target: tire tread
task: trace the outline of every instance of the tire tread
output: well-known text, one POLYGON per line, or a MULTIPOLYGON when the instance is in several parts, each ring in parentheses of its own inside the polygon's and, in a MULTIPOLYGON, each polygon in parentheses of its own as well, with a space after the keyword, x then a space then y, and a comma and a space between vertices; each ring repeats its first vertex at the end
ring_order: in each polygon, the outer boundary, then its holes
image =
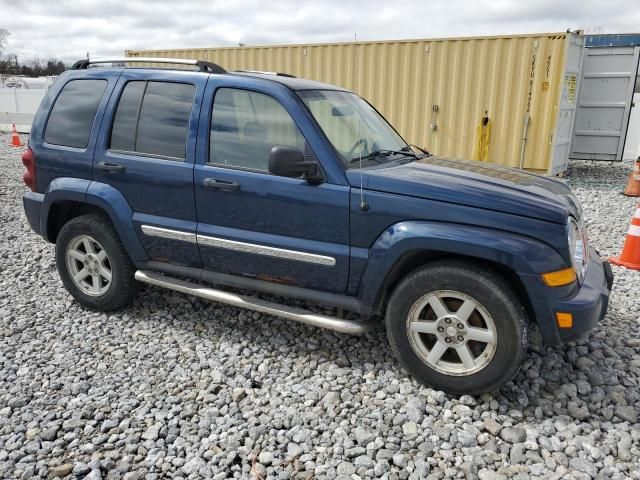
POLYGON ((74 217, 62 226, 56 241, 56 262, 59 273, 65 287, 78 302, 85 306, 98 311, 110 311, 119 309, 131 303, 138 290, 138 284, 135 280, 134 275, 136 270, 129 257, 126 250, 108 217, 93 213, 74 217), (90 297, 78 289, 70 278, 66 266, 65 253, 66 245, 72 237, 81 233, 86 233, 100 238, 96 238, 108 252, 109 259, 112 265, 116 266, 117 278, 112 279, 112 283, 108 292, 100 297, 90 297))
MULTIPOLYGON (((424 384, 455 394, 468 394, 477 395, 498 389, 516 374, 525 357, 528 346, 528 321, 526 311, 516 293, 499 273, 479 263, 457 260, 440 260, 428 264, 415 270, 399 283, 390 297, 387 308, 386 319, 387 337, 394 354, 403 367, 424 384), (466 278, 482 284, 492 286, 494 301, 511 305, 516 333, 520 340, 510 364, 505 366, 501 378, 485 383, 474 381, 474 378, 482 378, 486 368, 472 375, 459 377, 443 375, 423 364, 415 354, 411 353, 422 366, 421 372, 407 358, 402 336, 396 333, 399 311, 409 295, 422 295, 427 292, 420 286, 430 277, 449 277, 453 275, 466 278), (426 368, 429 374, 424 375, 426 368)), ((401 321, 406 322, 404 316, 401 321)))

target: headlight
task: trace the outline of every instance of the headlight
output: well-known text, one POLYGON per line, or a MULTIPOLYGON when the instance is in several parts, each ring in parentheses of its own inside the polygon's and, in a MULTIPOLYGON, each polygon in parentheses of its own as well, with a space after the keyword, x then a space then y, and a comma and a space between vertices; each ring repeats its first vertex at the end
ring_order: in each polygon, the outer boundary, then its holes
POLYGON ((568 241, 572 264, 580 283, 584 277, 586 270, 588 254, 587 253, 587 248, 586 235, 582 226, 572 217, 570 217, 568 223, 568 241))

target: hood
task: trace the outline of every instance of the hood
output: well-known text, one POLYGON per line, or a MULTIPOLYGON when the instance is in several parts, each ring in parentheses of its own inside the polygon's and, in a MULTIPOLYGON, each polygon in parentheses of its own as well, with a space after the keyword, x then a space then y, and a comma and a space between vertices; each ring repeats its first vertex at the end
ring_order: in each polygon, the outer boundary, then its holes
MULTIPOLYGON (((558 180, 524 171, 475 161, 453 160, 435 156, 430 156, 417 161, 395 166, 372 168, 362 170, 365 189, 465 205, 558 223, 566 223, 567 212, 579 219, 581 214, 579 202, 566 185, 558 180)), ((348 170, 348 177, 353 187, 360 187, 360 170, 348 170)))

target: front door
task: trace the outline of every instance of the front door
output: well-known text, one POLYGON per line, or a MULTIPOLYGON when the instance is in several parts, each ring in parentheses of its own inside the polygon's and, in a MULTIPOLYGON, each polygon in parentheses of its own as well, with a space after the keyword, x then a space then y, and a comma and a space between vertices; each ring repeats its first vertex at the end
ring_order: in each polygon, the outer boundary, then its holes
POLYGON ((197 127, 201 101, 208 76, 194 72, 159 71, 151 74, 133 70, 124 70, 109 103, 96 150, 93 169, 93 180, 108 184, 120 191, 134 212, 133 220, 142 243, 151 260, 196 267, 202 266, 195 237, 197 223, 193 186, 193 170, 196 147, 197 127))
POLYGON ((286 95, 291 95, 284 87, 268 92, 234 87, 234 78, 222 78, 208 85, 207 98, 214 97, 209 108, 210 122, 201 122, 200 139, 206 138, 209 147, 201 150, 203 158, 198 158, 194 174, 198 223, 197 239, 204 267, 211 270, 332 292, 344 292, 347 283, 349 264, 349 187, 326 182, 310 183, 300 178, 287 178, 271 175, 268 171, 268 155, 274 145, 298 147, 310 158, 315 156, 307 140, 293 119, 291 110, 298 108, 297 114, 302 114, 302 106, 286 100, 286 95))

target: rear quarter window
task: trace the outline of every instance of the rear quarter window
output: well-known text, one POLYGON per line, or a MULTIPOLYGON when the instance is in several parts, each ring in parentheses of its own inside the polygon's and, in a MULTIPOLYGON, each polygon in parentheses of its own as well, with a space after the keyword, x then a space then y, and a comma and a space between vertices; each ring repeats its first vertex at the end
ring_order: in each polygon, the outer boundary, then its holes
POLYGON ((56 145, 80 148, 86 148, 97 111, 107 85, 107 81, 98 79, 82 79, 70 81, 66 84, 57 98, 53 106, 47 124, 44 137, 45 142, 56 145))

